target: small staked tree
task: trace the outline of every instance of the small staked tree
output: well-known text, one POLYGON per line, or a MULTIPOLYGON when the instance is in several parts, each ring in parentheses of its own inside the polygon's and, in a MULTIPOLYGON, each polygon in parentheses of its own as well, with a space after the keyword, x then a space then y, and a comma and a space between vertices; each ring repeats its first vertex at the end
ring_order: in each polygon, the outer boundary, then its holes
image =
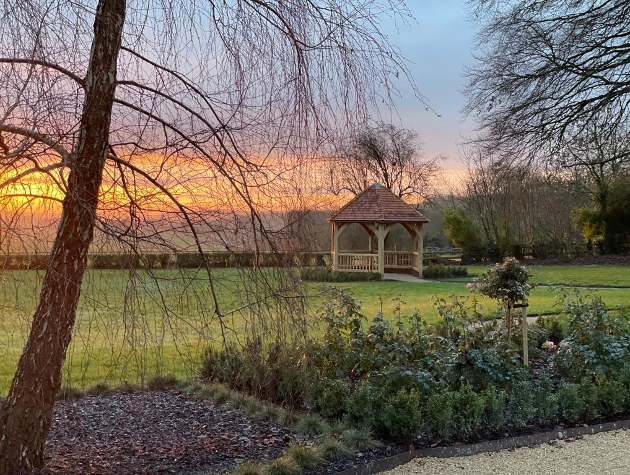
POLYGON ((508 257, 502 262, 496 265, 480 275, 474 285, 475 290, 486 296, 497 300, 504 305, 506 312, 506 317, 507 335, 509 340, 511 335, 512 321, 512 311, 517 301, 524 301, 528 296, 531 289, 529 282, 530 275, 525 266, 521 264, 514 258, 508 257))
MULTIPOLYGON (((365 122, 377 93, 391 91, 393 76, 409 76, 405 63, 378 27, 377 16, 383 13, 409 15, 403 2, 391 0, 302 0, 273 2, 257 0, 213 1, 79 0, 75 1, 7 0, 0 7, 0 191, 7 208, 20 201, 57 203, 58 223, 30 332, 8 395, 0 410, 0 475, 43 466, 45 441, 51 423, 54 400, 61 384, 62 369, 72 334, 90 247, 97 231, 119 241, 124 248, 138 254, 141 244, 173 250, 172 241, 186 233, 192 248, 199 253, 208 282, 207 298, 213 301, 212 315, 220 320, 223 315, 203 243, 207 234, 215 235, 227 249, 232 246, 224 226, 247 215, 253 250, 276 249, 261 209, 272 201, 267 188, 304 157, 312 157, 335 127, 355 127, 365 122), (44 195, 33 192, 30 183, 45 184, 55 191, 44 195)), ((21 230, 3 226, 1 240, 9 234, 20 237, 21 230)))

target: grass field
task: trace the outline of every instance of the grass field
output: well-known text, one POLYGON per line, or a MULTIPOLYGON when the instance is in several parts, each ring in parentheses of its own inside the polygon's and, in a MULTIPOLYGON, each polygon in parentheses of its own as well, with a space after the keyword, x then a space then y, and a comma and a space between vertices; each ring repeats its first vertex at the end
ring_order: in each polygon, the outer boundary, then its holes
MULTIPOLYGON (((402 303, 402 312, 409 314, 417 310, 424 319, 430 323, 435 322, 438 317, 435 311, 433 303, 434 297, 447 298, 454 295, 470 299, 476 298, 488 314, 496 312, 496 301, 489 299, 478 294, 471 293, 466 287, 466 283, 473 281, 470 278, 466 280, 450 282, 426 282, 420 283, 391 281, 341 284, 337 287, 347 289, 361 304, 363 313, 370 316, 381 310, 386 315, 392 314, 399 298, 402 303)), ((556 313, 561 309, 556 305, 556 291, 546 286, 538 286, 532 290, 529 300, 529 313, 538 315, 556 313)), ((600 288, 594 291, 610 306, 619 304, 630 305, 630 288, 600 288)))
MULTIPOLYGON (((197 374, 200 357, 207 346, 217 342, 222 336, 206 274, 190 271, 160 270, 152 273, 140 272, 132 276, 126 271, 92 270, 86 274, 73 340, 66 363, 64 383, 79 386, 88 386, 104 381, 114 385, 126 382, 141 382, 154 375, 172 373, 180 377, 189 377, 197 374)), ((496 302, 470 293, 465 285, 487 268, 479 266, 469 267, 471 277, 447 281, 418 283, 393 281, 337 284, 338 288, 346 289, 362 306, 362 312, 369 317, 381 310, 385 316, 393 316, 395 308, 400 304, 402 314, 409 316, 417 309, 426 322, 436 322, 438 318, 433 302, 436 297, 448 299, 453 295, 480 300, 484 314, 490 315, 496 312, 496 302)), ((29 323, 35 307, 42 275, 34 271, 6 271, 0 275, 0 394, 6 393, 28 332, 29 323)), ((541 284, 531 292, 529 314, 558 313, 555 294, 546 284, 599 287, 596 291, 609 306, 630 305, 630 266, 566 266, 546 267, 534 266, 530 268, 533 283, 541 284)), ((251 324, 245 304, 264 292, 266 283, 278 278, 270 273, 257 276, 244 275, 233 269, 221 269, 214 272, 216 296, 228 336, 242 334, 244 325, 251 324)), ((307 284, 309 310, 313 313, 324 300, 321 284, 307 284)), ((274 311, 263 300, 259 307, 274 311)))

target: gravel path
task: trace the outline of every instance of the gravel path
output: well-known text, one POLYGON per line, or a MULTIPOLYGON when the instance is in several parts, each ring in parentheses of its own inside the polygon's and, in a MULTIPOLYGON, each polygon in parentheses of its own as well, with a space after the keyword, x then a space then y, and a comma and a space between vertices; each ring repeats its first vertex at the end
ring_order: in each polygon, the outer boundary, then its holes
POLYGON ((557 441, 532 448, 528 447, 491 453, 487 453, 470 456, 444 459, 430 458, 418 458, 393 470, 380 473, 384 475, 491 475, 495 474, 508 475, 530 475, 534 473, 542 473, 546 475, 587 474, 626 475, 630 473, 630 431, 618 430, 584 437, 573 441, 557 441))

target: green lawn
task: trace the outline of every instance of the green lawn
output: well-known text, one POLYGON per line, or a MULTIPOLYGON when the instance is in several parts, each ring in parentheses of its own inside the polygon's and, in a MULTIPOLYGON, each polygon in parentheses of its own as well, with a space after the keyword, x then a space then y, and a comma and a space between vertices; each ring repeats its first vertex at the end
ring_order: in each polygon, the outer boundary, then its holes
MULTIPOLYGON (((422 317, 430 323, 434 322, 439 318, 436 313, 433 304, 435 296, 447 298, 453 295, 469 299, 476 298, 482 306, 485 313, 492 313, 496 311, 496 302, 478 294, 471 293, 466 287, 466 283, 472 280, 468 279, 464 281, 448 282, 425 282, 421 283, 405 282, 374 282, 341 284, 337 287, 346 289, 361 303, 363 313, 370 316, 381 310, 386 315, 391 315, 396 305, 396 298, 405 303, 402 306, 403 313, 409 314, 417 309, 422 317)), ((539 286, 533 289, 529 301, 529 313, 539 315, 559 312, 559 308, 556 304, 556 293, 551 288, 539 286)), ((611 289, 599 289, 595 291, 610 307, 619 304, 630 305, 630 289, 609 288, 611 289)))
MULTIPOLYGON (((111 384, 142 381, 158 373, 172 373, 181 377, 196 376, 204 348, 219 341, 222 334, 206 275, 192 271, 160 270, 150 275, 145 272, 138 272, 132 280, 126 271, 106 271, 90 270, 86 275, 72 343, 66 363, 64 379, 67 383, 77 386, 88 386, 105 380, 111 384)), ((411 315, 416 309, 427 322, 435 322, 438 318, 433 302, 434 297, 449 298, 453 295, 479 300, 486 315, 496 313, 496 303, 469 292, 465 285, 486 268, 480 266, 468 267, 472 277, 452 281, 415 283, 391 281, 335 284, 351 293, 361 304, 363 313, 370 318, 380 310, 387 316, 393 316, 395 308, 400 301, 402 315, 411 315)), ((6 393, 25 340, 38 295, 41 275, 34 271, 7 271, 0 274, 0 394, 6 393)), ((242 335, 244 326, 254 324, 244 303, 255 299, 255 288, 260 292, 268 282, 276 282, 278 278, 271 270, 255 277, 230 269, 214 270, 216 296, 224 324, 223 330, 228 338, 242 335)), ((540 267, 530 267, 534 282, 598 287, 615 286, 630 286, 630 267, 592 266, 540 267)), ((529 314, 556 313, 555 294, 544 285, 533 290, 530 300, 529 314)), ((610 307, 619 304, 630 305, 630 292, 628 288, 603 288, 596 291, 610 307)), ((313 314, 323 300, 321 284, 309 283, 307 289, 309 294, 308 307, 313 314)))
MULTIPOLYGON (((630 287, 630 266, 608 266, 589 265, 585 266, 526 266, 532 275, 531 281, 543 285, 549 284, 556 285, 571 285, 595 287, 602 286, 630 287)), ((479 275, 489 267, 479 266, 468 266, 468 271, 471 276, 479 275)))

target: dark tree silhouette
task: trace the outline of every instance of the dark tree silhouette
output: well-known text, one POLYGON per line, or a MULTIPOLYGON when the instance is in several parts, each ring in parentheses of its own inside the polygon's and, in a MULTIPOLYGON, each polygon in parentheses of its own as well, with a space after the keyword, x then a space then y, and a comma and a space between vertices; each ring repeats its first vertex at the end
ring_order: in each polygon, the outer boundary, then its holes
POLYGON ((468 0, 472 15, 481 25, 477 38, 477 64, 469 69, 465 91, 468 101, 464 111, 477 119, 481 132, 480 141, 495 154, 501 154, 504 160, 541 159, 547 162, 556 162, 559 150, 589 124, 605 115, 611 126, 627 123, 630 100, 630 72, 627 67, 630 54, 630 3, 619 0, 582 0, 569 2, 560 0, 519 0, 515 1, 487 0, 468 0))
POLYGON ((377 181, 400 197, 410 196, 420 200, 430 199, 434 194, 436 177, 440 169, 439 164, 440 156, 429 159, 422 158, 422 146, 416 132, 389 124, 380 123, 374 126, 366 128, 345 140, 340 148, 340 152, 332 159, 329 166, 330 182, 329 190, 336 194, 345 191, 357 195, 377 181))

